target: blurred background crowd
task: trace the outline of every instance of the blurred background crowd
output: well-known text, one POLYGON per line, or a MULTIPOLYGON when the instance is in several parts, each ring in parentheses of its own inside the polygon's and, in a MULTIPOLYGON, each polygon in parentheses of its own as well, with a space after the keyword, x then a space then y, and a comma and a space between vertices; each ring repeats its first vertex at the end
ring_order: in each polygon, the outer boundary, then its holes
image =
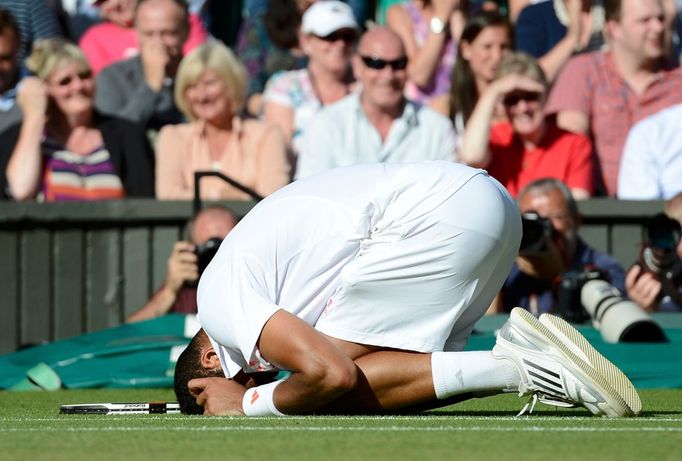
MULTIPOLYGON (((546 227, 544 249, 523 251, 493 310, 502 311, 521 304, 539 313, 557 308, 553 287, 559 275, 595 266, 609 274, 609 281, 644 310, 680 310, 679 295, 666 286, 664 271, 680 271, 679 223, 682 219, 682 93, 680 0, 669 0, 127 0, 0 0, 0 200, 45 202, 123 199, 130 196, 182 201, 193 197, 195 171, 219 172, 233 180, 231 184, 214 177, 201 181, 200 197, 206 200, 246 200, 270 194, 292 181, 329 168, 360 163, 447 160, 486 169, 518 199, 522 212, 546 227), (588 247, 576 234, 580 224, 576 201, 599 196, 630 200, 667 200, 667 243, 657 241, 678 266, 641 262, 626 270, 608 256, 588 247)), ((172 250, 166 283, 133 319, 146 318, 172 310, 193 310, 175 304, 187 281, 197 278, 197 254, 187 251, 232 228, 235 218, 212 208, 222 227, 172 250)))

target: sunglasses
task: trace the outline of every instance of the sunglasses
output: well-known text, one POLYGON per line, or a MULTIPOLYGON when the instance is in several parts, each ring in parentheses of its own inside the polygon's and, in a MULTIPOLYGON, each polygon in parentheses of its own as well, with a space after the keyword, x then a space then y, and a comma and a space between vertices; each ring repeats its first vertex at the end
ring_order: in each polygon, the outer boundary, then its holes
POLYGON ((371 69, 378 70, 383 70, 386 66, 390 66, 393 71, 403 70, 407 68, 408 58, 405 56, 403 56, 394 60, 386 60, 369 56, 360 56, 361 59, 366 66, 371 69))
POLYGON ((326 42, 333 43, 340 40, 347 44, 351 44, 355 42, 357 38, 356 32, 349 30, 341 30, 337 31, 325 36, 316 36, 317 38, 326 42))
POLYGON ((538 102, 541 98, 541 93, 536 92, 522 91, 515 91, 506 95, 503 100, 503 104, 508 107, 514 106, 521 101, 532 102, 538 102))
POLYGON ((89 70, 84 70, 75 75, 70 75, 66 76, 59 80, 53 83, 54 85, 59 86, 67 86, 73 82, 76 77, 80 80, 92 79, 92 72, 89 70))

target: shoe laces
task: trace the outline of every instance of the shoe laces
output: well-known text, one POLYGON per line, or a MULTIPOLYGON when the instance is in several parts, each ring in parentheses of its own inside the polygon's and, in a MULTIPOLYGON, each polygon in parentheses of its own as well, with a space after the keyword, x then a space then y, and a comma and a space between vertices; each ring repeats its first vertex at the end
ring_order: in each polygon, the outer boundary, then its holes
MULTIPOLYGON (((517 417, 521 416, 527 412, 530 414, 533 412, 534 408, 538 401, 544 404, 552 406, 564 407, 568 408, 577 406, 574 402, 551 395, 536 391, 531 394, 530 400, 523 406, 520 412, 516 415, 517 417)), ((521 391, 519 394, 520 397, 525 394, 521 391)))

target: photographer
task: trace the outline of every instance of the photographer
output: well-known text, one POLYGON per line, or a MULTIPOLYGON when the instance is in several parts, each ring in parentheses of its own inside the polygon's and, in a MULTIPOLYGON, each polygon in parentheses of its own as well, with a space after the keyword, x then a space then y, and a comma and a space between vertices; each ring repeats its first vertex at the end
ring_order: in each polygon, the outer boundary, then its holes
POLYGON ((569 189, 561 180, 546 178, 533 181, 521 190, 517 198, 518 204, 522 214, 535 212, 539 218, 546 218, 546 230, 536 248, 521 250, 503 287, 491 310, 508 312, 515 306, 523 306, 536 315, 557 309, 557 301, 554 291, 555 285, 560 281, 563 274, 569 271, 582 272, 588 268, 601 270, 621 293, 625 293, 624 271, 615 259, 588 246, 578 235, 580 220, 576 203, 569 189))
MULTIPOLYGON (((625 284, 629 297, 647 311, 671 311, 675 312, 682 311, 682 305, 671 298, 665 291, 659 275, 654 271, 645 269, 641 261, 632 266, 628 271, 625 280, 625 284)), ((667 217, 682 224, 682 193, 679 193, 666 203, 665 210, 667 217)), ((679 232, 676 250, 676 264, 679 265, 682 258, 682 240, 679 239, 679 232)), ((672 289, 680 291, 679 279, 677 283, 673 283, 672 289)))
POLYGON ((208 248, 208 243, 213 243, 215 238, 223 239, 237 223, 237 219, 230 210, 221 206, 209 206, 202 210, 188 222, 187 233, 190 237, 190 241, 176 241, 168 261, 168 268, 165 282, 154 294, 145 305, 127 318, 128 323, 154 318, 170 312, 189 313, 197 313, 196 290, 196 283, 200 275, 200 259, 202 254, 211 257, 215 253, 212 248, 208 248))

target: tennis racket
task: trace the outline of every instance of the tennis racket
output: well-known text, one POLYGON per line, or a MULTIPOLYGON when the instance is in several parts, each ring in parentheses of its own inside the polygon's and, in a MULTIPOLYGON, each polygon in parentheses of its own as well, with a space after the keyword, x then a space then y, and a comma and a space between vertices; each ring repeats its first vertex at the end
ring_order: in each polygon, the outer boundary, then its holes
POLYGON ((77 404, 60 405, 60 414, 100 414, 104 415, 125 414, 176 414, 180 413, 180 408, 178 403, 174 402, 150 402, 148 403, 99 403, 77 404))

